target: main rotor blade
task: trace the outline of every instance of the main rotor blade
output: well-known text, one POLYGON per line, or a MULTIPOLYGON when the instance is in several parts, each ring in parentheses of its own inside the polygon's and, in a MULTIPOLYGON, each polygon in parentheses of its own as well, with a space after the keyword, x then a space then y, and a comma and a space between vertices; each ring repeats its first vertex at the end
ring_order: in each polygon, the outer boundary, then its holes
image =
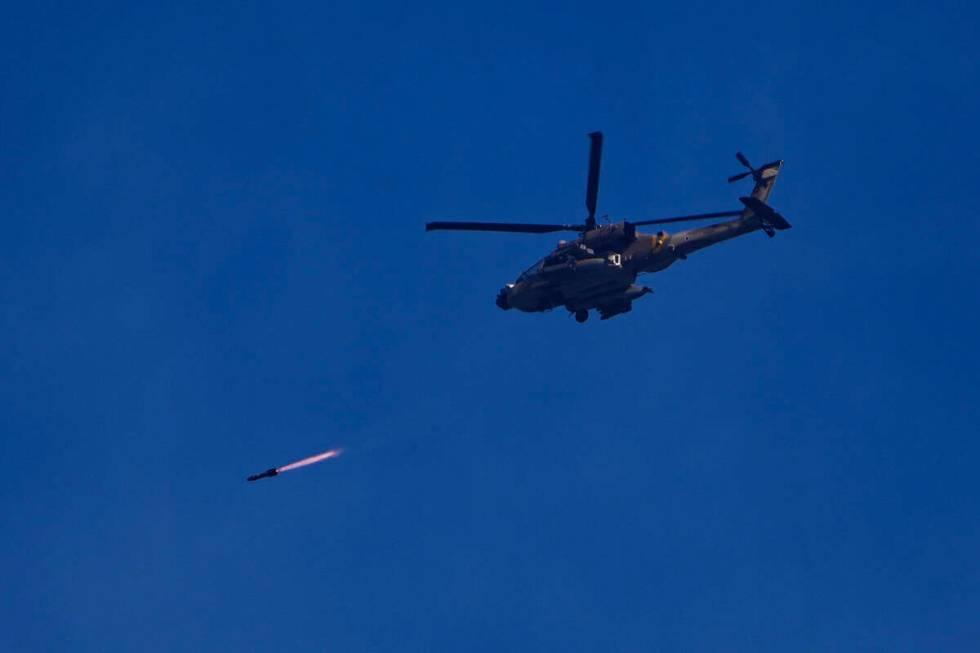
POLYGON ((658 219, 639 221, 630 221, 630 224, 637 226, 672 223, 678 222, 727 217, 733 217, 741 215, 742 211, 725 211, 719 212, 691 215, 658 219))
POLYGON ((430 222, 426 224, 426 231, 439 230, 507 232, 520 233, 548 233, 562 231, 582 231, 586 229, 585 225, 569 225, 518 223, 472 222, 430 222))
POLYGON ((597 131, 588 135, 591 141, 590 146, 589 165, 587 183, 586 206, 588 210, 588 222, 593 223, 596 211, 603 138, 602 133, 597 131))

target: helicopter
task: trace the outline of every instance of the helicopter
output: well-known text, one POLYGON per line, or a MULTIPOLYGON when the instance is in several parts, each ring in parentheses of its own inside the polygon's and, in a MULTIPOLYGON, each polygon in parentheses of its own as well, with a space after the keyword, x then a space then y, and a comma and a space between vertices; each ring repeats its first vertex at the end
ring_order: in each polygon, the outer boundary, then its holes
POLYGON ((585 323, 593 309, 604 320, 631 311, 634 301, 652 292, 650 287, 635 284, 638 274, 659 272, 696 251, 723 241, 760 230, 771 238, 777 231, 789 229, 792 225, 766 203, 783 163, 780 159, 755 168, 740 151, 735 158, 748 170, 728 177, 729 184, 750 176, 755 184, 749 196, 739 197, 743 209, 636 221, 623 221, 600 225, 596 222, 596 214, 603 136, 599 131, 588 134, 590 147, 585 205, 588 212, 583 224, 553 224, 441 221, 426 223, 426 230, 480 231, 539 234, 566 231, 580 233, 574 240, 560 240, 556 248, 502 288, 496 298, 496 305, 504 310, 515 309, 525 312, 541 312, 564 306, 579 323, 585 323), (637 227, 700 220, 713 220, 723 218, 733 219, 670 234, 664 231, 648 235, 637 231, 637 227))

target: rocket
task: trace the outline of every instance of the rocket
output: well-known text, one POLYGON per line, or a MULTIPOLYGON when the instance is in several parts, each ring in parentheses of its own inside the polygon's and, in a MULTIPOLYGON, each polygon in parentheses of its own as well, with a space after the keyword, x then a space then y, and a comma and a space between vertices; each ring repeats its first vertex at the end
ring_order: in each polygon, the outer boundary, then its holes
POLYGON ((338 456, 342 453, 342 449, 332 449, 277 468, 271 468, 263 472, 247 477, 247 481, 255 481, 264 478, 270 478, 284 472, 303 467, 331 458, 338 456))
POLYGON ((255 481, 264 478, 270 478, 275 476, 279 474, 279 470, 275 468, 271 468, 263 472, 256 474, 247 477, 247 481, 255 481))

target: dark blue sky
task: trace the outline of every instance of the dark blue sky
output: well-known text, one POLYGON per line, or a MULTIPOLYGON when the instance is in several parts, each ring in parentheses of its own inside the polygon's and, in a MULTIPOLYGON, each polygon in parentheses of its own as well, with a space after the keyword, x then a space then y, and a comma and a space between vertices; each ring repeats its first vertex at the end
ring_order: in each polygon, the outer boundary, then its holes
POLYGON ((976 650, 980 640, 980 407, 978 47, 975 3, 816 6, 782 2, 722 8, 711 3, 543 5, 267 4, 7 7, 0 31, 3 82, 0 97, 0 329, 0 515, 0 626, 6 651, 306 650, 310 651, 976 650), (781 156, 787 162, 771 201, 795 226, 771 241, 758 233, 704 252, 644 281, 656 289, 628 315, 580 326, 563 314, 505 314, 492 304, 497 289, 555 244, 552 236, 424 234, 427 219, 581 220, 588 130, 607 134, 599 213, 635 218, 732 208, 746 187, 725 185, 740 148, 756 163, 781 156), (344 457, 251 486, 245 475, 340 444, 344 457))

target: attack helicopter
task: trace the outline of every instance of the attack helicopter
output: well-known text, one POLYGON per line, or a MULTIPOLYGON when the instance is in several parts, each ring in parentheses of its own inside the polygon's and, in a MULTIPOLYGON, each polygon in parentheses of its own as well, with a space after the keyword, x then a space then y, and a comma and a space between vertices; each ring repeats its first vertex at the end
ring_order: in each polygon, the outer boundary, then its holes
POLYGON ((562 305, 582 324, 594 309, 603 320, 631 311, 634 301, 653 291, 635 283, 638 274, 659 272, 696 251, 723 241, 760 230, 771 238, 776 231, 788 229, 792 226, 766 203, 783 163, 780 159, 755 168, 740 151, 735 158, 748 170, 728 177, 729 184, 751 176, 754 186, 750 195, 739 198, 743 209, 636 221, 623 221, 602 225, 596 224, 596 212, 603 138, 602 132, 589 133, 590 148, 585 206, 588 212, 583 224, 552 224, 440 221, 426 223, 426 230, 482 231, 538 234, 567 231, 580 233, 578 238, 559 241, 557 247, 500 290, 496 298, 496 305, 504 310, 515 309, 526 312, 548 311, 562 305), (723 218, 733 219, 670 234, 664 231, 649 235, 638 231, 636 227, 723 218))

